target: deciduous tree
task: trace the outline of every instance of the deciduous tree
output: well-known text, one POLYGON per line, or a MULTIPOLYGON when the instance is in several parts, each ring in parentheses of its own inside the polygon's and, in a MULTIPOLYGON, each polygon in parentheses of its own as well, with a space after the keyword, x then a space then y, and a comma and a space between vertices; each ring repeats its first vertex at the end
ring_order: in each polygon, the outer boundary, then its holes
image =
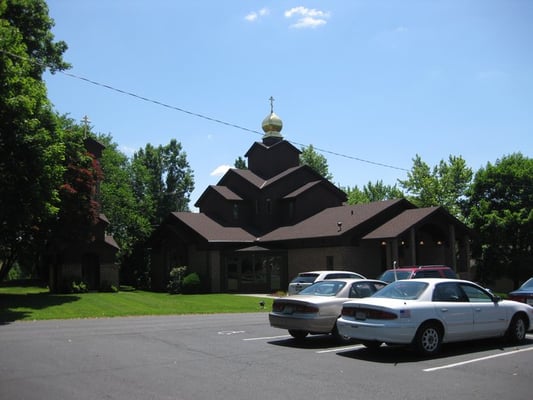
POLYGON ((353 188, 346 188, 345 191, 348 197, 347 204, 356 204, 402 198, 404 197, 403 192, 394 185, 386 185, 380 180, 374 184, 370 182, 361 189, 356 186, 353 188))
POLYGON ((300 160, 300 165, 307 165, 313 169, 326 179, 331 181, 333 179, 333 175, 329 172, 329 168, 327 160, 323 155, 319 153, 314 149, 313 145, 310 145, 301 149, 300 160))
POLYGON ((0 181, 2 185, 2 194, 0 198, 0 281, 4 279, 16 261, 38 253, 38 248, 42 248, 46 235, 43 230, 48 220, 57 216, 60 201, 59 188, 64 172, 64 146, 62 134, 57 125, 56 117, 48 100, 45 86, 42 80, 42 73, 48 68, 52 71, 64 69, 69 66, 61 59, 67 45, 63 42, 55 42, 51 29, 53 25, 45 2, 41 0, 0 0, 0 181))
POLYGON ((470 224, 480 235, 479 245, 476 247, 480 270, 480 279, 489 280, 500 277, 507 277, 513 280, 515 287, 533 274, 533 159, 524 156, 520 153, 515 153, 501 158, 493 164, 489 163, 477 172, 470 190, 465 213, 470 224))
POLYGON ((408 173, 408 178, 405 180, 398 180, 400 185, 406 192, 407 197, 411 202, 420 207, 441 206, 445 207, 451 214, 464 221, 461 204, 465 199, 466 192, 469 187, 473 174, 472 170, 467 166, 465 161, 462 157, 450 156, 447 162, 443 160, 436 166, 431 168, 423 161, 418 154, 413 160, 413 167, 408 173))

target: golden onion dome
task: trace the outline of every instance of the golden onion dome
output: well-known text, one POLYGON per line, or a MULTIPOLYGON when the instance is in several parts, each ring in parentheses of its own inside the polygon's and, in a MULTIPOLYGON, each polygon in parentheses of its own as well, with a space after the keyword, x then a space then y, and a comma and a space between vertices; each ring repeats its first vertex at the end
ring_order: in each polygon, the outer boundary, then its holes
POLYGON ((264 137, 281 137, 280 133, 283 127, 282 120, 272 111, 267 117, 265 117, 262 123, 262 128, 265 133, 264 137))

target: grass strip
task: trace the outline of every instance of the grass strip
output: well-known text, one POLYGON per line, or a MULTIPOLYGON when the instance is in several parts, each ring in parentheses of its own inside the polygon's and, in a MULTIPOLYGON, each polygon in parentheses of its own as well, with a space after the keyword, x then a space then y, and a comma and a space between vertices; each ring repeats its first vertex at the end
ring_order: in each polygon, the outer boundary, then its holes
POLYGON ((271 307, 273 299, 224 294, 171 295, 167 293, 160 293, 144 291, 120 291, 116 293, 103 293, 99 292, 78 294, 55 294, 49 293, 48 289, 36 287, 0 287, 0 322, 59 319, 92 318, 101 318, 125 316, 198 314, 226 313, 267 312, 271 307), (264 308, 259 304, 264 301, 264 308))

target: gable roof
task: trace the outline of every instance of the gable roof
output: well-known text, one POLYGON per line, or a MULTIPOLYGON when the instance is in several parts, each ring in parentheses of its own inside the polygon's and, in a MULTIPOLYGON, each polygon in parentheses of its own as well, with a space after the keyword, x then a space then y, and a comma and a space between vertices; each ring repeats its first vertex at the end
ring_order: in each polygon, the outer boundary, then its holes
POLYGON ((285 140, 282 140, 270 145, 267 145, 261 142, 254 142, 247 152, 245 153, 244 157, 249 157, 250 153, 251 153, 257 150, 262 151, 267 151, 273 148, 278 147, 286 147, 292 150, 295 150, 300 155, 301 151, 289 142, 285 140))
POLYGON ((287 199, 294 198, 308 190, 313 187, 320 184, 322 182, 320 181, 314 181, 306 184, 297 189, 290 193, 284 196, 283 199, 287 199))
POLYGON ((224 198, 228 200, 243 200, 242 197, 241 197, 227 187, 225 186, 212 185, 209 187, 218 193, 224 198))
POLYGON ((406 210, 388 221, 363 237, 363 239, 390 239, 395 238, 405 233, 410 229, 424 223, 429 219, 438 214, 442 215, 448 219, 461 229, 467 231, 468 229, 465 225, 450 214, 442 207, 431 207, 406 210))
POLYGON ((228 227, 221 225, 207 216, 203 213, 179 212, 172 212, 171 215, 174 219, 184 224, 191 229, 208 242, 255 242, 256 237, 240 227, 228 227))
POLYGON ((261 237, 261 241, 276 241, 285 240, 340 236, 353 229, 362 225, 386 210, 402 203, 411 204, 402 199, 392 200, 363 204, 349 205, 328 208, 294 225, 281 227, 276 229, 261 237))

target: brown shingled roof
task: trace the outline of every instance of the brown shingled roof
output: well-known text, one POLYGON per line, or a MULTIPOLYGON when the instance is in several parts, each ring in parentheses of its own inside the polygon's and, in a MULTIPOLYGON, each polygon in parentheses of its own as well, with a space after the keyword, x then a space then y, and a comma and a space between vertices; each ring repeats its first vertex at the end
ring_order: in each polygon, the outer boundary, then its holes
POLYGON ((219 224, 205 215, 204 213, 178 212, 173 212, 172 215, 206 240, 210 242, 254 242, 256 237, 239 227, 226 227, 219 224))
POLYGON ((312 181, 314 182, 310 182, 304 185, 292 192, 283 197, 285 199, 293 198, 304 192, 312 187, 321 183, 321 181, 312 181))
POLYGON ((280 227, 261 237, 261 241, 275 241, 297 239, 327 237, 339 236, 352 229, 368 221, 380 213, 404 200, 401 199, 363 204, 339 206, 326 209, 311 217, 301 222, 291 226, 280 227), (340 221, 341 226, 337 225, 340 221))
POLYGON ((412 227, 422 222, 427 218, 437 212, 442 207, 427 207, 429 208, 412 209, 406 210, 363 237, 363 239, 388 239, 397 237, 409 230, 412 227))
POLYGON ((232 173, 236 174, 240 176, 255 186, 259 188, 260 188, 264 185, 266 181, 251 171, 246 169, 240 169, 232 168, 234 169, 230 169, 227 173, 232 173))
POLYGON ((228 200, 243 200, 242 197, 241 197, 227 187, 225 186, 211 185, 210 188, 211 188, 217 192, 223 197, 228 200))

